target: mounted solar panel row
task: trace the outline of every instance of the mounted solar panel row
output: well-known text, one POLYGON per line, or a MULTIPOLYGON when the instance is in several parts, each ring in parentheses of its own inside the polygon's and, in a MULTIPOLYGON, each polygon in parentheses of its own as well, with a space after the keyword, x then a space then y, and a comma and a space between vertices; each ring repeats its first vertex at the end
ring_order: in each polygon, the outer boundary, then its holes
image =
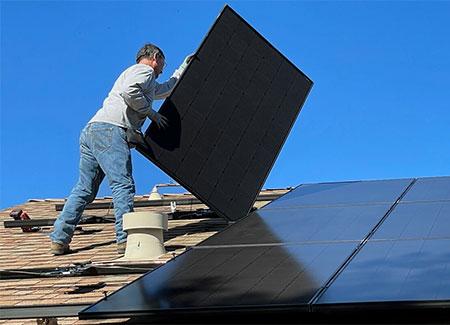
POLYGON ((139 151, 222 216, 230 220, 236 220, 247 215, 266 179, 312 86, 310 80, 230 8, 226 6, 196 53, 196 58, 189 66, 170 97, 163 104, 159 112, 169 119, 169 127, 163 131, 151 124, 146 133, 147 146, 138 146, 139 151))
POLYGON ((265 244, 347 240, 362 240, 382 218, 411 183, 413 179, 399 179, 400 180, 309 184, 302 185, 269 204, 259 211, 254 212, 251 216, 240 221, 237 226, 230 227, 205 241, 201 245, 265 244))
MULTIPOLYGON (((404 241, 377 235, 393 233, 384 228, 405 229, 405 221, 422 219, 425 231, 431 235, 430 229, 445 228, 450 218, 443 209, 433 207, 431 215, 424 210, 417 210, 418 215, 390 222, 405 213, 396 209, 419 203, 402 203, 409 193, 421 193, 421 180, 405 179, 399 180, 334 183, 301 185, 284 196, 236 223, 152 273, 147 275, 88 309, 84 315, 90 317, 121 315, 131 315, 170 314, 180 312, 196 313, 207 310, 226 313, 241 310, 277 310, 317 311, 340 307, 349 310, 363 304, 379 303, 381 298, 390 303, 409 300, 426 299, 424 305, 435 304, 439 298, 441 306, 445 306, 450 298, 450 290, 446 287, 450 280, 450 276, 446 274, 448 249, 446 245, 450 242, 450 231, 438 233, 448 238, 410 238, 404 241), (304 206, 308 199, 313 206, 304 206), (434 275, 433 279, 426 278, 428 273, 434 275), (417 278, 424 283, 417 286, 417 278), (135 301, 131 301, 126 297, 135 297, 135 301), (289 206, 284 208, 282 202, 289 206)), ((440 204, 444 206, 450 202, 430 202, 421 204, 440 204)))

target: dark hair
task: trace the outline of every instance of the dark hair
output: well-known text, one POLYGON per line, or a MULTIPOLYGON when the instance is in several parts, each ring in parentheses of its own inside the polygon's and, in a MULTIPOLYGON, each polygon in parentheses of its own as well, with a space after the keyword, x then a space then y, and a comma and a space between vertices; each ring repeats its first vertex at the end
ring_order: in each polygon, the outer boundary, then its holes
POLYGON ((142 58, 146 58, 159 57, 165 58, 165 57, 161 49, 155 45, 150 43, 148 43, 143 46, 138 52, 136 56, 136 63, 138 63, 142 58))

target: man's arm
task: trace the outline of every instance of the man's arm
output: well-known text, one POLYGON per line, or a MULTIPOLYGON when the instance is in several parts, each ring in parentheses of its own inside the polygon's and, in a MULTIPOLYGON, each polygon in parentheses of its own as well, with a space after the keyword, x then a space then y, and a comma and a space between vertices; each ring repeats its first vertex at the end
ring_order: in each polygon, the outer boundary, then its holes
POLYGON ((159 128, 163 128, 167 126, 167 119, 157 112, 152 109, 153 98, 145 95, 145 90, 150 88, 153 81, 153 70, 143 65, 136 65, 134 71, 130 71, 130 73, 125 79, 122 92, 120 94, 128 106, 134 110, 146 116, 156 123, 159 128))
POLYGON ((155 99, 163 99, 169 96, 185 70, 192 59, 193 59, 194 55, 191 54, 186 57, 183 62, 178 69, 176 69, 169 80, 161 84, 156 82, 155 89, 155 99))
POLYGON ((150 98, 144 94, 144 90, 149 89, 151 85, 153 78, 153 70, 143 65, 136 65, 132 71, 129 71, 129 73, 123 81, 122 90, 120 94, 128 106, 134 110, 145 115, 148 115, 150 110, 152 110, 152 98, 150 98))
POLYGON ((179 79, 179 77, 174 77, 174 75, 172 75, 172 77, 167 81, 161 84, 156 82, 155 89, 155 99, 163 99, 169 96, 177 83, 179 79))

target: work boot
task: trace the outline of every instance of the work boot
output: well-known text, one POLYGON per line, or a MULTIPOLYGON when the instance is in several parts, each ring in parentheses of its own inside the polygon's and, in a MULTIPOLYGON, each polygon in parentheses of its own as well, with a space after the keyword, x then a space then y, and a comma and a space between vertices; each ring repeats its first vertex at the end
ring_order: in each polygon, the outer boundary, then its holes
POLYGON ((56 242, 52 242, 51 245, 51 253, 54 255, 62 255, 66 254, 70 252, 70 249, 68 244, 61 244, 56 242))
POLYGON ((117 250, 118 254, 123 255, 125 254, 126 246, 126 241, 122 242, 117 244, 117 250))

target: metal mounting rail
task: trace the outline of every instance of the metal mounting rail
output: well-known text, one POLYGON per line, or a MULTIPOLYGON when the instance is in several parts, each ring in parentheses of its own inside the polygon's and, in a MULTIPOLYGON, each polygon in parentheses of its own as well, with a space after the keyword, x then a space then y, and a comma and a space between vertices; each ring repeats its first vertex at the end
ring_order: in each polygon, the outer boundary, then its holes
MULTIPOLYGON (((168 214, 168 219, 170 220, 193 219, 220 218, 216 213, 210 210, 206 209, 198 209, 194 211, 176 211, 168 214)), ((10 220, 4 221, 4 228, 29 227, 53 227, 56 218, 38 218, 40 219, 20 220, 10 220)), ((83 216, 78 224, 80 225, 93 224, 103 224, 114 223, 115 221, 114 216, 83 216)))
MULTIPOLYGON (((54 222, 55 222, 56 218, 38 218, 40 219, 22 220, 14 220, 4 221, 4 228, 25 227, 30 227, 39 226, 37 227, 53 226, 54 222)), ((115 221, 114 217, 87 216, 83 216, 78 224, 85 224, 114 223, 115 221)))
MULTIPOLYGON (((142 200, 134 202, 134 208, 141 207, 169 206, 174 202, 178 205, 184 205, 205 204, 197 198, 190 198, 188 199, 166 199, 154 200, 142 201, 142 200)), ((113 202, 100 202, 98 203, 92 203, 87 205, 85 209, 108 209, 113 208, 113 202)), ((257 197, 256 201, 270 201, 278 198, 285 193, 281 194, 264 194, 257 197)), ((62 211, 64 204, 56 204, 55 207, 56 211, 62 211)))
POLYGON ((4 280, 19 279, 31 278, 60 277, 87 276, 112 275, 129 274, 143 274, 163 264, 163 263, 122 264, 112 265, 103 265, 93 264, 89 262, 84 263, 78 263, 72 266, 51 268, 39 268, 17 269, 4 269, 0 270, 0 278, 4 280))

